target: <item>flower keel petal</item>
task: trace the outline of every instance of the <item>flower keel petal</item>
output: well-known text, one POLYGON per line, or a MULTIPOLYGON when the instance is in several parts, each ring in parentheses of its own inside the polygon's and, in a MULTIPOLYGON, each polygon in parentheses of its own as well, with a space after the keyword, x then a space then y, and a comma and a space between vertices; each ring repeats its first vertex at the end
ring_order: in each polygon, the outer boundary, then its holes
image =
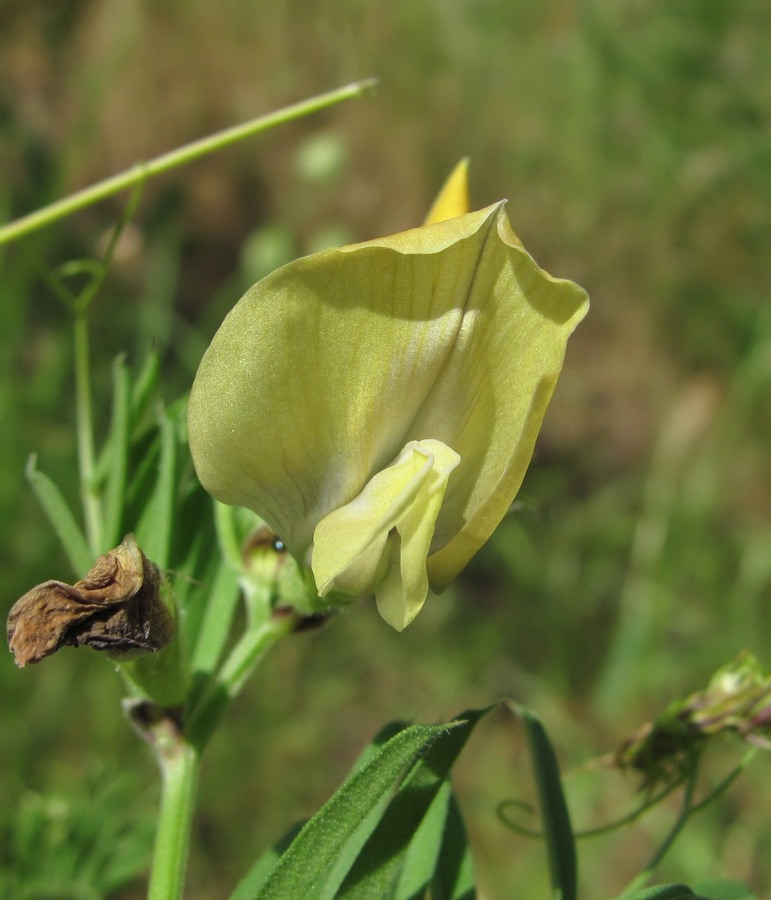
POLYGON ((357 498, 326 516, 315 529, 311 565, 320 595, 324 596, 333 590, 354 596, 375 593, 378 610, 385 620, 398 630, 402 630, 420 611, 428 593, 427 556, 450 474, 461 460, 457 453, 438 440, 410 441, 392 464, 371 479, 357 498))

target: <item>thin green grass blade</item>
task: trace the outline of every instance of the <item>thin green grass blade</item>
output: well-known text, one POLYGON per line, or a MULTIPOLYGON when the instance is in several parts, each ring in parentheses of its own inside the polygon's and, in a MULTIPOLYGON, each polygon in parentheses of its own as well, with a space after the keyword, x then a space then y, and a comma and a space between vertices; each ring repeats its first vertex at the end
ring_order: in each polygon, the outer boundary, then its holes
POLYGON ((147 411, 151 402, 156 397, 160 374, 160 359, 158 353, 151 349, 148 353, 133 385, 131 399, 132 415, 135 420, 140 419, 147 411))
POLYGON ((575 900, 577 889, 577 868, 575 840, 562 787, 559 768, 555 752, 544 728, 535 714, 530 710, 518 704, 508 703, 509 707, 524 723, 529 743, 539 800, 554 900, 575 900))
POLYGON ((165 410, 159 413, 160 447, 157 476, 152 492, 136 530, 138 542, 148 557, 163 570, 168 569, 171 550, 172 530, 177 494, 177 465, 179 440, 177 423, 172 419, 171 411, 165 410))
MULTIPOLYGON (((190 697, 190 703, 194 705, 220 662, 230 633, 241 593, 239 584, 240 550, 233 522, 233 508, 206 497, 206 515, 211 520, 213 503, 216 536, 207 532, 208 547, 201 548, 203 556, 210 556, 211 542, 216 539, 220 551, 217 555, 216 568, 206 581, 212 588, 207 592, 204 611, 197 610, 192 622, 188 622, 188 639, 194 648, 191 663, 195 695, 190 697), (223 528, 227 531, 235 549, 231 548, 228 541, 223 539, 223 528), (191 625, 197 626, 191 635, 191 625)), ((196 544, 202 530, 198 528, 195 534, 191 535, 188 544, 196 544)))
POLYGON ((36 467, 36 455, 31 455, 26 468, 26 477, 41 504, 65 551, 75 574, 80 578, 89 570, 94 560, 83 532, 59 489, 51 479, 36 467))
POLYGON ((123 537, 123 531, 131 422, 131 378, 124 358, 120 355, 115 361, 113 368, 112 420, 106 446, 109 463, 104 505, 105 541, 106 548, 116 547, 123 537))
MULTIPOLYGON (((233 592, 239 591, 238 573, 217 549, 217 541, 212 512, 215 501, 186 470, 181 480, 184 486, 176 506, 170 578, 174 583, 176 595, 185 612, 184 630, 191 653, 195 652, 207 617, 215 615, 210 607, 220 608, 219 619, 214 625, 224 632, 228 630, 232 612, 231 605, 237 602, 231 595, 231 583, 233 592), (220 571, 221 567, 230 568, 232 579, 220 571)), ((202 661, 202 669, 208 672, 211 668, 202 661)))
POLYGON ((394 790, 401 780, 406 769, 410 770, 436 739, 458 727, 453 724, 429 726, 423 725, 412 726, 400 732, 394 737, 335 794, 305 826, 256 896, 257 900, 285 900, 289 897, 308 899, 319 897, 319 887, 334 867, 339 854, 369 812, 394 790))
POLYGON ((418 762, 406 778, 344 881, 338 896, 352 900, 371 898, 378 900, 397 896, 398 886, 406 862, 409 846, 474 727, 487 712, 487 708, 463 712, 434 742, 423 758, 418 762))

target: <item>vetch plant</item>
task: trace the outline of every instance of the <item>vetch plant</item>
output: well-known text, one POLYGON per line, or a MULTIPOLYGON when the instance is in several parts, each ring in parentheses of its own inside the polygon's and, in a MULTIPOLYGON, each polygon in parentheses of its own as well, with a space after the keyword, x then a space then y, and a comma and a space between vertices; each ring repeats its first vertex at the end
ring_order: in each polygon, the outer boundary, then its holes
MULTIPOLYGON (((422 226, 397 234, 318 253, 287 264, 258 282, 231 310, 204 356, 189 396, 165 408, 158 402, 159 360, 153 353, 137 375, 119 357, 114 367, 112 421, 101 451, 93 440, 88 311, 105 279, 121 229, 133 214, 145 179, 247 135, 369 91, 373 84, 362 81, 162 156, 1 228, 0 243, 9 242, 123 188, 135 191, 102 259, 78 261, 47 274, 49 284, 72 313, 81 516, 72 512, 59 489, 31 460, 26 475, 67 551, 76 579, 46 581, 26 593, 8 614, 8 642, 20 666, 38 662, 65 645, 105 650, 125 681, 127 718, 154 751, 163 778, 148 896, 156 900, 182 897, 201 756, 232 700, 276 641, 323 622, 338 607, 372 595, 385 622, 401 631, 419 614, 431 589, 441 593, 490 537, 518 492, 565 355, 566 341, 589 307, 585 291, 540 269, 509 224, 503 201, 470 213, 465 161, 454 171, 422 226), (86 283, 73 293, 66 280, 75 273, 86 283)), ((475 897, 475 878, 463 821, 450 784, 451 770, 469 735, 488 710, 468 710, 446 724, 386 726, 363 753, 346 782, 284 849, 264 852, 234 891, 233 899, 475 897)), ((510 702, 530 745, 553 896, 573 900, 577 890, 575 839, 555 752, 535 713, 510 702)), ((710 712, 731 702, 730 726, 746 736, 766 721, 767 679, 753 668, 740 698, 710 695, 710 712), (735 709, 752 712, 750 727, 735 709)), ((695 897, 689 889, 671 886, 639 896, 695 897)), ((625 761, 637 769, 643 757, 627 744, 625 761)), ((687 709, 704 710, 701 694, 687 709)), ((634 885, 648 882, 652 864, 634 885)))

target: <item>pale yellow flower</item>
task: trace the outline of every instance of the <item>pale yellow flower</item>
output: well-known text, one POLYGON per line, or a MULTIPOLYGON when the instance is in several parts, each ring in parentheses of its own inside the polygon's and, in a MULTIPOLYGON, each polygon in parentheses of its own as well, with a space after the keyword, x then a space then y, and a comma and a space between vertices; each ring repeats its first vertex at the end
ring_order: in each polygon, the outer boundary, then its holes
POLYGON ((201 483, 219 500, 254 509, 282 539, 294 556, 312 569, 319 594, 375 595, 382 616, 398 630, 406 626, 421 609, 430 587, 442 591, 493 533, 520 488, 548 402, 562 365, 567 338, 588 309, 586 293, 574 283, 552 278, 535 264, 511 229, 502 201, 478 212, 458 215, 466 173, 430 224, 392 236, 318 253, 283 266, 251 288, 228 315, 202 360, 191 394, 189 412, 190 447, 201 483))

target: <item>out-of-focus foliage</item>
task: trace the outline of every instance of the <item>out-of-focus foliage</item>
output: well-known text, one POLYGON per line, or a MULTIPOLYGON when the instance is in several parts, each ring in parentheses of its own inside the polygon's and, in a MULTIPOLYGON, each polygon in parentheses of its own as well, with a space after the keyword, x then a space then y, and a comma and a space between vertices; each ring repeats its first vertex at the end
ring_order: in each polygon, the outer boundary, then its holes
MULTIPOLYGON (((253 280, 302 252, 398 230, 419 222, 445 174, 461 155, 471 156, 472 193, 479 207, 507 192, 513 225, 542 266, 584 284, 594 301, 592 313, 576 336, 518 505, 454 590, 431 604, 404 635, 393 635, 363 603, 318 633, 284 642, 240 701, 206 762, 191 879, 201 897, 224 897, 260 848, 322 804, 368 738, 388 718, 434 721, 507 692, 539 712, 567 769, 607 750, 676 695, 686 695, 746 646, 768 666, 771 547, 771 314, 771 127, 771 11, 766 5, 684 0, 667 4, 502 0, 294 3, 204 3, 6 0, 0 14, 0 209, 8 218, 196 136, 354 78, 379 75, 380 94, 236 147, 148 186, 93 316, 97 374, 105 416, 113 355, 124 350, 139 365, 150 341, 162 348, 167 401, 188 388, 201 353, 224 314, 253 280)), ((72 574, 22 477, 29 451, 60 484, 75 470, 68 319, 44 285, 39 269, 98 251, 122 207, 118 201, 103 204, 0 254, 0 416, 0 543, 5 609, 32 584, 72 574)), ((0 655, 4 725, 0 735, 0 768, 7 808, 20 809, 27 791, 58 795, 102 760, 136 780, 137 803, 153 809, 154 765, 119 719, 120 686, 102 662, 72 651, 22 676, 0 655)), ((477 873, 492 897, 543 892, 543 859, 496 823, 494 806, 529 783, 518 773, 526 758, 503 721, 492 716, 469 745, 456 787, 469 825, 477 873)), ((761 896, 771 884, 763 762, 735 785, 725 804, 696 817, 673 851, 662 881, 725 874, 748 881, 761 896)), ((641 864, 668 823, 663 810, 642 831, 626 831, 582 847, 581 877, 592 896, 612 895, 641 864)), ((611 775, 579 771, 567 781, 576 828, 614 818, 635 786, 611 775)), ((714 751, 715 781, 732 765, 714 751)))

